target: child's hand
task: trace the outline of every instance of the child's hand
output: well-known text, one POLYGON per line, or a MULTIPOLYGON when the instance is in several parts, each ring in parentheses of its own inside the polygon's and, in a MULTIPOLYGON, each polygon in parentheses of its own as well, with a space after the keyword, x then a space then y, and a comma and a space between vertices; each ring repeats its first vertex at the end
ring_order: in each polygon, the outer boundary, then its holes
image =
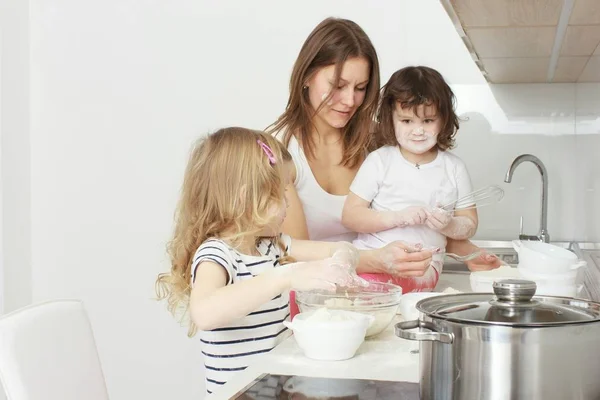
POLYGON ((452 213, 438 207, 436 207, 428 210, 425 210, 427 218, 426 225, 430 228, 437 231, 441 231, 449 225, 452 220, 452 213))
POLYGON ((353 272, 358 264, 360 255, 358 251, 354 246, 349 243, 345 242, 338 242, 336 247, 331 258, 335 261, 339 262, 343 266, 347 266, 349 272, 353 272))
POLYGON ((289 264, 278 268, 287 273, 290 280, 290 289, 304 291, 319 289, 329 291, 335 291, 337 286, 342 286, 346 287, 355 286, 366 286, 368 283, 356 275, 355 271, 346 264, 341 263, 332 257, 324 260, 289 264))
POLYGON ((413 206, 405 208, 401 211, 394 212, 394 225, 398 227, 404 227, 408 226, 415 225, 425 224, 427 220, 427 212, 425 208, 421 206, 413 206))
POLYGON ((488 253, 484 250, 480 255, 480 256, 472 260, 465 262, 468 268, 471 272, 492 270, 504 265, 503 261, 499 259, 496 255, 488 253))

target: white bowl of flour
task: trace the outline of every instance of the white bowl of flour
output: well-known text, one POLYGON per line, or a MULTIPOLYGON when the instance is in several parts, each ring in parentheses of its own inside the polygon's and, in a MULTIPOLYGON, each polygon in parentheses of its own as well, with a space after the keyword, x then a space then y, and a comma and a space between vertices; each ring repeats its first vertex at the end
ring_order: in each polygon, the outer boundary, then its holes
POLYGON ((284 322, 285 326, 292 330, 299 346, 307 358, 318 360, 336 361, 349 359, 353 357, 364 340, 368 327, 376 320, 373 316, 342 310, 331 310, 324 307, 313 311, 297 314, 291 322, 284 322))

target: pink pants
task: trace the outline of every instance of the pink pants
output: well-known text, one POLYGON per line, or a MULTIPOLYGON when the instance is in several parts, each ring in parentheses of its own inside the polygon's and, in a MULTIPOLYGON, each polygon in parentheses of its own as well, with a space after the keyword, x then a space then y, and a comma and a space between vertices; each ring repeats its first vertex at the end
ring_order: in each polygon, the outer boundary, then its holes
MULTIPOLYGON (((402 294, 413 292, 428 292, 433 290, 438 282, 442 267, 442 263, 438 261, 433 261, 425 274, 421 277, 401 277, 383 273, 371 273, 359 274, 359 276, 368 281, 373 282, 391 283, 401 287, 402 287, 402 294)), ((295 301, 295 291, 290 291, 290 316, 292 320, 295 315, 299 313, 299 309, 295 301)))

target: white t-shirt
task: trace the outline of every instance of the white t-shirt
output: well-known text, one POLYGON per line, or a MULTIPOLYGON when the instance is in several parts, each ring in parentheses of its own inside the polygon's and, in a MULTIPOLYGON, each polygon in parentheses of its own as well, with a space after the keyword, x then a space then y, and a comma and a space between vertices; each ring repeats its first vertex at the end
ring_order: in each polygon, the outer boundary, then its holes
POLYGON ((319 184, 314 176, 304 152, 301 148, 296 138, 292 137, 288 146, 288 150, 291 154, 296 168, 296 179, 294 183, 303 207, 307 225, 310 240, 327 241, 345 241, 352 242, 356 237, 356 233, 343 226, 341 220, 343 207, 347 196, 333 195, 325 191, 319 184))
MULTIPOLYGON (((434 206, 438 203, 445 204, 456 200, 472 192, 471 180, 464 162, 449 151, 439 151, 437 157, 431 162, 417 167, 405 159, 397 146, 385 146, 369 154, 359 170, 349 190, 370 203, 371 208, 378 211, 399 211, 410 206, 434 206)), ((446 245, 446 236, 424 225, 404 227, 368 234, 360 233, 354 243, 359 249, 373 249, 382 247, 391 242, 401 240, 412 243, 420 243, 427 247, 439 247, 443 252, 446 245)))
MULTIPOLYGON (((243 370, 254 361, 256 357, 269 351, 289 335, 289 331, 282 323, 290 318, 289 303, 289 291, 276 296, 248 315, 233 322, 228 326, 208 331, 199 331, 199 336, 205 363, 206 381, 206 388, 208 395, 224 385, 235 373, 243 370)), ((222 266, 228 274, 228 284, 234 284, 249 279, 280 266, 279 259, 285 253, 270 239, 264 239, 256 246, 260 256, 247 255, 239 252, 220 239, 209 239, 202 244, 195 253, 192 265, 191 285, 194 284, 198 265, 203 261, 211 261, 222 266)), ((285 251, 289 251, 291 239, 288 235, 281 235, 281 240, 285 247, 285 251)))

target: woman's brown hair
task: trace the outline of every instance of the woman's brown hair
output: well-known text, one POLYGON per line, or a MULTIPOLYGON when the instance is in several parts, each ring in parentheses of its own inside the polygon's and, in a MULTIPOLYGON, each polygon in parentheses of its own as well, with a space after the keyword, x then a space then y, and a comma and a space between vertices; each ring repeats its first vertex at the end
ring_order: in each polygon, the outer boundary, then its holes
POLYGON ((364 101, 358 108, 355 114, 343 129, 343 151, 342 164, 353 169, 364 159, 371 140, 372 127, 378 103, 380 80, 379 64, 375 48, 366 33, 353 21, 336 18, 327 18, 313 30, 304 43, 294 65, 290 81, 290 93, 285 112, 268 128, 271 133, 283 132, 283 142, 287 148, 292 136, 296 136, 308 158, 314 158, 314 143, 310 135, 314 126, 312 119, 319 111, 322 105, 315 111, 311 106, 307 91, 304 87, 309 79, 320 69, 335 64, 334 88, 338 86, 343 65, 350 58, 365 58, 370 64, 370 76, 364 101))
POLYGON ((393 118, 398 102, 403 109, 411 109, 416 115, 419 105, 430 105, 435 107, 438 115, 442 120, 442 127, 437 139, 437 147, 443 151, 454 147, 456 133, 459 127, 459 121, 455 111, 455 97, 451 89, 439 72, 434 69, 423 66, 410 66, 401 69, 394 73, 383 88, 377 117, 380 145, 389 145, 394 146, 398 144, 395 133, 393 118))

